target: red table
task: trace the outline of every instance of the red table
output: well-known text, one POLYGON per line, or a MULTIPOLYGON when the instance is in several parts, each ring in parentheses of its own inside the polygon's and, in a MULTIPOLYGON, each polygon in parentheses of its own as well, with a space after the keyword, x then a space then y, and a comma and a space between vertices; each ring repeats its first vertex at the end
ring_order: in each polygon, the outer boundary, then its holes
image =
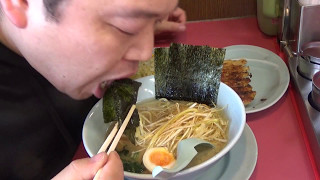
MULTIPOLYGON (((311 152, 295 99, 293 83, 290 82, 288 90, 280 100, 273 106, 263 111, 247 115, 247 123, 252 130, 256 138, 258 146, 258 160, 254 171, 250 179, 253 180, 265 180, 269 179, 276 180, 285 179, 296 180, 315 179, 320 180, 319 173, 316 168, 313 156, 311 152)), ((281 57, 284 57, 277 42, 276 37, 265 36, 259 29, 256 17, 245 17, 247 18, 216 20, 212 21, 188 22, 186 32, 179 34, 173 39, 162 41, 157 41, 156 46, 168 46, 172 41, 182 43, 197 45, 209 45, 215 47, 224 47, 232 45, 252 45, 261 47, 269 50, 277 54, 281 57)), ((74 159, 88 157, 81 143, 74 159)))

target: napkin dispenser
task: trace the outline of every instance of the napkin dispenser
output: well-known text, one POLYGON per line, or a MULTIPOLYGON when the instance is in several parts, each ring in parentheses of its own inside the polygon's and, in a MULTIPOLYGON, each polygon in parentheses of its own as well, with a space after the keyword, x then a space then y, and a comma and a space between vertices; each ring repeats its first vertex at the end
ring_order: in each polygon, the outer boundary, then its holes
POLYGON ((280 16, 279 21, 280 19, 278 38, 280 42, 282 48, 286 48, 286 52, 288 50, 295 55, 300 55, 302 45, 308 42, 315 41, 320 41, 320 0, 280 0, 279 6, 280 10, 280 16))

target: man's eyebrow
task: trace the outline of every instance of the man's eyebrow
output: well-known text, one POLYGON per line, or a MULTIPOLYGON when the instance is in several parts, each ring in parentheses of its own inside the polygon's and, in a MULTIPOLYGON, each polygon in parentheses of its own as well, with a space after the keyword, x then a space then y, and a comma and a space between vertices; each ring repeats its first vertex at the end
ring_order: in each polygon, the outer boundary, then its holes
POLYGON ((129 16, 136 17, 148 17, 146 18, 154 17, 158 17, 162 15, 160 13, 144 10, 134 10, 132 11, 127 11, 127 13, 125 13, 129 16))
MULTIPOLYGON (((145 10, 134 9, 136 10, 129 11, 128 10, 125 14, 129 16, 136 17, 145 17, 147 18, 160 17, 164 15, 157 12, 151 11, 150 11, 143 9, 145 10)), ((178 4, 177 4, 173 10, 176 10, 174 9, 178 8, 178 4)))

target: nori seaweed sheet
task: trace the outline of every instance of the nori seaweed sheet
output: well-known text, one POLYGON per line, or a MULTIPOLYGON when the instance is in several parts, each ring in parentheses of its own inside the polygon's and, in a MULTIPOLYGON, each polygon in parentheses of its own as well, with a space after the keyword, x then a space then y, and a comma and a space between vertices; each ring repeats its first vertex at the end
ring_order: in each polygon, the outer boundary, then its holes
MULTIPOLYGON (((118 121, 120 127, 125 119, 132 105, 136 104, 138 92, 138 90, 142 83, 129 79, 122 79, 113 82, 104 95, 103 100, 103 108, 102 108, 104 120, 105 123, 108 123, 112 121, 118 121)), ((136 129, 139 125, 139 116, 136 108, 124 132, 133 144, 135 143, 134 137, 136 129)))
POLYGON ((198 46, 182 44, 172 43, 169 48, 155 48, 154 52, 155 70, 155 94, 156 98, 165 98, 175 100, 193 101, 194 102, 203 103, 212 106, 217 103, 217 99, 221 77, 222 69, 226 50, 222 48, 215 48, 208 46, 198 46))

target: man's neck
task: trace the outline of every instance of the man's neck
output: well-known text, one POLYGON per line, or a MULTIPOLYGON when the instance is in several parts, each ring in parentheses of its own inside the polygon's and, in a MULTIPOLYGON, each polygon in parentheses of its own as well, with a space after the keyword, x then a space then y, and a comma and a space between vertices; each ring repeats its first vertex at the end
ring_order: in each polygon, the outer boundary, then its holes
POLYGON ((0 43, 1 43, 8 48, 18 54, 21 55, 21 54, 17 48, 13 45, 12 46, 12 42, 11 44, 9 40, 8 40, 3 32, 2 28, 1 27, 1 23, 0 25, 0 43))

